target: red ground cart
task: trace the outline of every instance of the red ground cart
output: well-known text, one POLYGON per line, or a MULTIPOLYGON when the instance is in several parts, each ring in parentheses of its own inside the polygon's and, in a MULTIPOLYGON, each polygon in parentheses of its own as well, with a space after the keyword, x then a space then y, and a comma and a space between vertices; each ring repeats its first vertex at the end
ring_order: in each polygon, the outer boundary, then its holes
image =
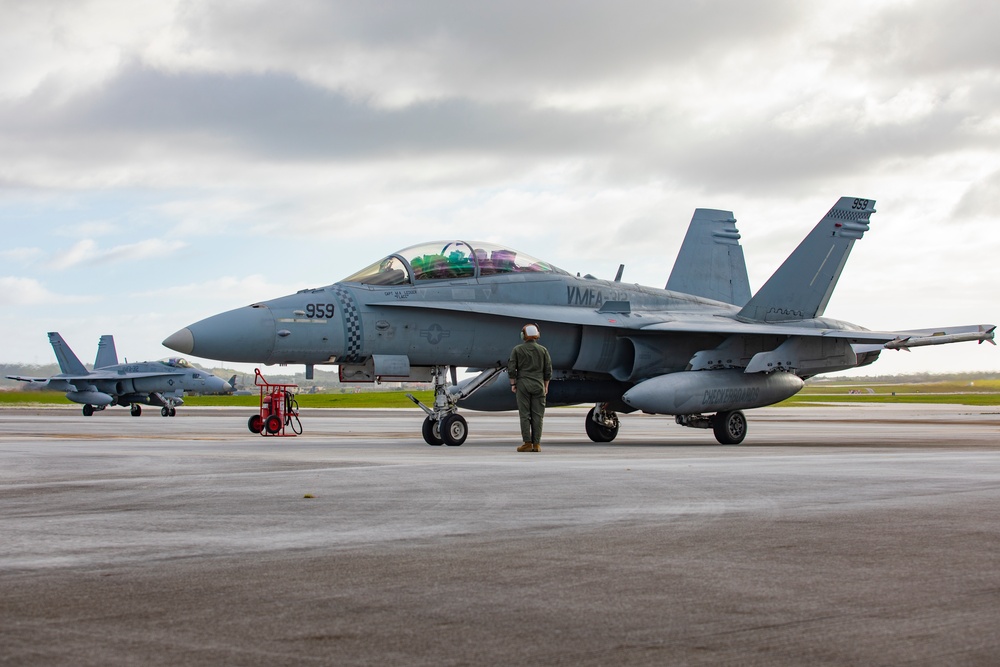
POLYGON ((302 433, 302 426, 298 415, 299 408, 292 389, 297 388, 297 384, 272 384, 267 382, 258 369, 255 369, 255 385, 260 387, 260 402, 259 413, 250 417, 248 421, 248 427, 251 432, 267 436, 294 436, 302 433), (285 430, 289 427, 290 432, 285 430))

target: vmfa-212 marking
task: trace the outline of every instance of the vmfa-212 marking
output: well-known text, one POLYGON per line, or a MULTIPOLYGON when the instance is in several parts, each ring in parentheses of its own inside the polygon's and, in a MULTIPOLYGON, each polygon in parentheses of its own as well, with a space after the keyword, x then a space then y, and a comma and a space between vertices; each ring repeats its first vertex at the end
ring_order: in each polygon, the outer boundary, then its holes
POLYGON ((743 410, 775 403, 799 392, 808 376, 871 364, 883 350, 966 341, 993 341, 993 324, 923 330, 876 332, 823 315, 853 244, 868 230, 875 203, 869 199, 841 198, 760 290, 751 296, 739 235, 731 211, 696 209, 665 289, 574 276, 535 257, 493 244, 458 241, 421 244, 394 253, 335 284, 232 310, 192 324, 168 337, 163 344, 185 354, 237 362, 305 364, 309 376, 315 364, 338 364, 344 381, 421 380, 433 381, 436 395, 421 429, 428 444, 461 445, 469 431, 458 407, 482 410, 514 410, 514 397, 504 376, 506 360, 524 322, 538 323, 556 371, 548 395, 548 405, 594 403, 584 425, 592 441, 611 441, 619 431, 618 413, 636 411, 673 415, 680 425, 712 429, 720 443, 740 443, 747 432, 743 410), (461 383, 455 382, 455 367, 479 369, 479 376, 461 383))

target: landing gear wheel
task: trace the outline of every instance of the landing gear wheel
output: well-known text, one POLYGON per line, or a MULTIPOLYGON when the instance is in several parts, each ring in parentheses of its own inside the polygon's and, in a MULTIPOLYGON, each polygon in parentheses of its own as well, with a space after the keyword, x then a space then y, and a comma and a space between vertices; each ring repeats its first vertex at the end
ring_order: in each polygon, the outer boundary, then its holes
POLYGON ((465 418, 458 414, 452 414, 444 417, 440 430, 442 439, 447 446, 461 446, 467 438, 468 434, 468 427, 465 418))
POLYGON ((619 428, 619 423, 617 417, 614 413, 608 413, 612 416, 613 426, 608 426, 594 422, 594 415, 597 408, 595 407, 588 412, 585 422, 585 429, 588 436, 593 442, 601 443, 610 442, 616 438, 619 428))
POLYGON ((276 415, 269 415, 264 423, 265 428, 269 434, 273 435, 279 432, 282 426, 282 421, 280 417, 276 415))
POLYGON ((444 441, 440 433, 440 423, 429 416, 425 418, 422 427, 422 434, 425 441, 428 445, 437 446, 444 444, 444 441))
POLYGON ((170 407, 169 410, 169 416, 171 417, 175 417, 176 415, 176 408, 174 407, 170 407))
POLYGON ((741 443, 746 436, 748 424, 744 414, 740 411, 718 412, 712 419, 713 427, 713 431, 718 442, 725 445, 736 445, 741 443))
POLYGON ((259 414, 255 414, 250 417, 248 421, 248 428, 251 432, 256 434, 260 434, 263 429, 263 422, 259 414))
POLYGON ((161 408, 160 413, 162 417, 168 417, 169 415, 169 408, 165 406, 161 408))
POLYGON ((83 416, 89 417, 93 415, 94 411, 94 407, 89 404, 84 404, 82 410, 83 416))
POLYGON ((135 417, 139 417, 141 414, 141 405, 133 403, 130 408, 130 412, 131 416, 135 417))

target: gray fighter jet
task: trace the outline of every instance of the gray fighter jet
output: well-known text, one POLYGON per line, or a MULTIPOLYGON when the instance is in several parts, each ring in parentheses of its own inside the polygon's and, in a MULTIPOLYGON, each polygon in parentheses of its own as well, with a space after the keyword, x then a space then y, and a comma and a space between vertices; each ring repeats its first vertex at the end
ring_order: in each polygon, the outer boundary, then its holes
POLYGON ((161 406, 161 416, 176 416, 176 406, 183 404, 183 392, 189 391, 207 394, 231 393, 233 385, 218 377, 194 367, 184 359, 174 358, 158 361, 119 364, 113 336, 104 334, 100 340, 93 370, 89 372, 57 332, 49 332, 48 336, 62 373, 49 378, 6 376, 10 379, 43 385, 42 389, 64 391, 69 400, 83 404, 83 415, 90 416, 97 410, 103 410, 110 405, 130 406, 131 416, 141 416, 141 404, 161 406))
POLYGON ((612 441, 619 431, 618 411, 673 415, 679 425, 713 430, 720 444, 737 444, 744 439, 748 426, 743 410, 772 404, 794 395, 812 375, 872 364, 883 350, 968 341, 993 342, 993 324, 904 331, 873 331, 822 316, 854 243, 868 230, 875 201, 845 196, 840 199, 760 290, 751 296, 739 233, 731 211, 697 209, 665 289, 626 284, 616 281, 574 276, 546 262, 498 245, 457 241, 423 244, 396 252, 334 284, 247 306, 204 319, 169 336, 162 344, 184 354, 236 362, 305 363, 308 378, 315 364, 338 364, 343 381, 414 380, 433 381, 436 396, 422 427, 428 444, 462 445, 469 430, 458 406, 479 410, 515 410, 504 367, 523 324, 538 323, 555 370, 547 405, 594 403, 585 421, 587 435, 596 442, 612 441), (455 366, 479 370, 477 377, 456 384, 455 366))

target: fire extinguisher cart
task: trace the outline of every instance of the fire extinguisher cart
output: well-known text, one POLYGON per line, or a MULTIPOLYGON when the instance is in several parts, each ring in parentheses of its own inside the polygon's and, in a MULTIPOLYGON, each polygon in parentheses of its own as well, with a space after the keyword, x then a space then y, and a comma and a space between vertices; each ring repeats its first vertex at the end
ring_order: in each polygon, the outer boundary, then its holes
POLYGON ((260 388, 260 400, 259 413, 251 416, 248 421, 248 427, 251 432, 267 436, 287 436, 291 437, 302 433, 302 427, 299 417, 299 409, 293 390, 299 386, 295 384, 276 384, 268 383, 259 370, 255 368, 255 385, 260 388))

